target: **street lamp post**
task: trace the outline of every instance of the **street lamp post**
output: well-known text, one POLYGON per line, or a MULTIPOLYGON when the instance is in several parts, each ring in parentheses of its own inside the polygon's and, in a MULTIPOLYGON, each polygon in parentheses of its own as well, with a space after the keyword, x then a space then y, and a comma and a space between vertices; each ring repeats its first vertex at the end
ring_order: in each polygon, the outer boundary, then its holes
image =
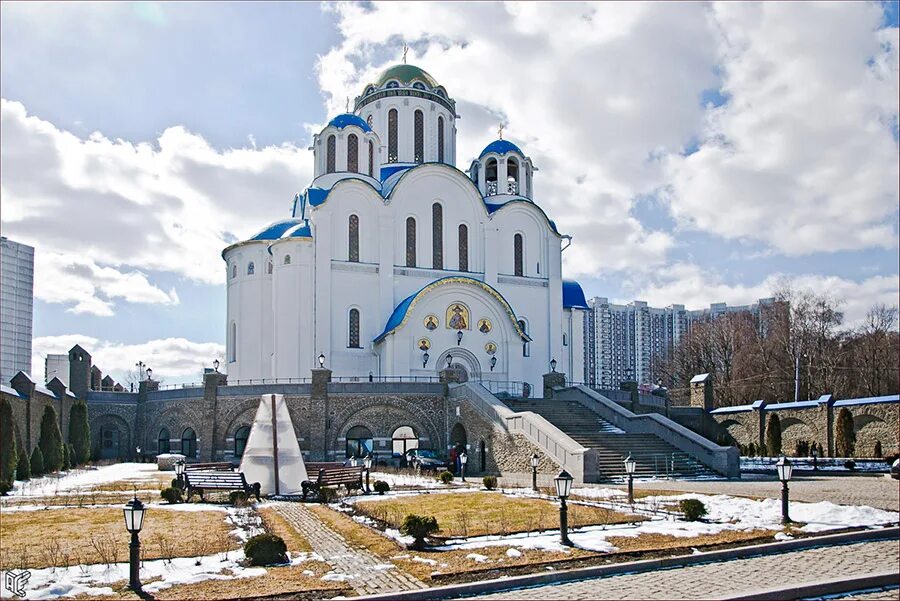
POLYGON ((423 358, 423 369, 426 367, 430 357, 429 353, 426 350, 423 355, 422 360, 423 358))
POLYGON ((551 372, 555 372, 556 370, 557 362, 554 357, 550 362, 551 372))
POLYGON ((176 482, 179 488, 184 489, 184 484, 183 477, 185 469, 185 464, 184 460, 178 460, 174 463, 174 467, 176 475, 176 482))
POLYGON ((150 381, 152 381, 152 369, 148 367, 146 370, 147 379, 148 383, 150 381))
POLYGON ((813 459, 813 470, 816 471, 818 470, 817 460, 818 456, 818 449, 814 442, 814 445, 811 452, 813 459))
POLYGON ((451 367, 453 358, 452 355, 448 355, 447 358, 447 369, 450 369, 451 367))
POLYGON ((218 372, 220 363, 218 359, 215 359, 213 363, 214 369, 217 374, 218 372))
POLYGON ((497 360, 496 356, 492 356, 490 360, 490 371, 493 371, 496 365, 497 361, 497 360))
POLYGON ((138 462, 142 462, 141 453, 141 448, 142 447, 138 446, 136 448, 136 458, 138 462))
POLYGON ((560 500, 560 536, 561 544, 568 546, 574 546, 568 537, 567 528, 567 510, 566 499, 570 494, 573 478, 567 471, 563 470, 559 474, 554 480, 557 494, 560 500))
POLYGON ((634 505, 633 481, 633 477, 636 469, 636 461, 632 457, 630 453, 624 461, 625 469, 628 479, 628 503, 634 505))
POLYGON ((457 345, 459 346, 463 337, 463 333, 460 329, 457 333, 457 345))
POLYGON ((145 514, 145 507, 139 499, 135 495, 135 498, 128 502, 123 509, 126 528, 131 535, 131 541, 129 547, 129 566, 130 570, 129 583, 129 588, 135 591, 140 591, 142 587, 139 574, 140 564, 140 548, 139 533, 141 529, 145 514))
POLYGON ((461 468, 461 481, 466 482, 465 475, 466 466, 468 458, 467 454, 464 450, 459 457, 461 468))
POLYGON ((370 472, 373 461, 371 453, 364 458, 364 464, 366 472, 365 483, 365 490, 366 494, 371 493, 370 484, 370 472))
POLYGON ((325 361, 325 357, 323 352, 318 357, 318 362, 320 366, 320 368, 324 368, 325 361))
POLYGON ((778 476, 783 485, 782 492, 782 523, 787 524, 791 523, 789 515, 789 494, 788 483, 792 477, 793 464, 783 455, 776 465, 778 476))
POLYGON ((537 469, 539 462, 539 457, 535 452, 531 457, 530 461, 532 469, 532 490, 536 492, 538 491, 537 482, 537 469))
POLYGON ((349 460, 349 466, 352 467, 356 467, 357 465, 357 459, 355 455, 352 455, 350 459, 349 460))

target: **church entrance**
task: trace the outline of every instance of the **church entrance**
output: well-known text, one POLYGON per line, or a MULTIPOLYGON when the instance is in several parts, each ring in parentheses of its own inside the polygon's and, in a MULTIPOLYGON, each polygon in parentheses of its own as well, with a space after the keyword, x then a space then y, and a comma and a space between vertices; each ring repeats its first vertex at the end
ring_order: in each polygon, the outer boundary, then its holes
POLYGON ((435 367, 437 374, 449 368, 457 374, 459 382, 466 382, 470 380, 476 381, 480 381, 481 377, 481 372, 478 360, 471 352, 464 348, 456 347, 441 354, 435 367))

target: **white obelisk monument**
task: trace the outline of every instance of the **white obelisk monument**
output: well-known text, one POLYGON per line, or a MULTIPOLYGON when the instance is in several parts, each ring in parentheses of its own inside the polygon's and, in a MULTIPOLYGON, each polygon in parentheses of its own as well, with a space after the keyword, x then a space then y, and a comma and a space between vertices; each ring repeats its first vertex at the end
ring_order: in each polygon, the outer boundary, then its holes
POLYGON ((262 396, 247 442, 240 467, 248 482, 260 482, 262 495, 285 495, 296 494, 301 491, 301 483, 308 478, 291 418, 283 396, 279 394, 267 394, 262 396))

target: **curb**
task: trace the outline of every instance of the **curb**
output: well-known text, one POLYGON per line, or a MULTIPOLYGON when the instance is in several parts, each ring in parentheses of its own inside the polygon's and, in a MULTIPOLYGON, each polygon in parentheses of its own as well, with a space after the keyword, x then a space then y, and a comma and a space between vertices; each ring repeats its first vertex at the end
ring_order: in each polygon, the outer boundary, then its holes
POLYGON ((719 601, 774 601, 803 599, 811 597, 820 597, 870 589, 877 589, 900 584, 900 575, 896 572, 884 572, 849 578, 820 581, 779 588, 767 589, 735 596, 722 597, 719 601))
POLYGON ((632 574, 763 555, 775 554, 816 547, 896 539, 900 539, 900 526, 880 529, 814 537, 742 547, 692 555, 685 555, 600 566, 595 566, 551 573, 543 573, 512 577, 503 577, 489 580, 416 590, 355 597, 354 600, 378 600, 395 599, 411 601, 423 601, 473 596, 487 593, 554 584, 627 573, 632 574))

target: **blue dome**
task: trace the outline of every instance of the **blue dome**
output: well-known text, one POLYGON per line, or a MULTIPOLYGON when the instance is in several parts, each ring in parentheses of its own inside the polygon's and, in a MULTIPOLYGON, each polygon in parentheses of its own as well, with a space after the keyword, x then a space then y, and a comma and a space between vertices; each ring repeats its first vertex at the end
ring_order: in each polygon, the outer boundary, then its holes
POLYGON ((524 156, 524 154, 518 146, 506 140, 499 139, 486 146, 479 156, 480 158, 489 153, 505 154, 512 151, 516 152, 524 156))
POLYGON ((589 309, 583 290, 578 282, 571 280, 562 280, 563 308, 585 309, 589 309))
POLYGON ((275 240, 281 237, 288 229, 301 223, 303 223, 303 221, 299 219, 291 219, 287 220, 279 221, 268 226, 250 238, 250 240, 275 240))
POLYGON ((354 114, 346 113, 337 116, 328 123, 329 126, 333 126, 339 129, 342 129, 347 126, 352 125, 359 127, 365 132, 372 132, 371 127, 360 117, 354 114))

